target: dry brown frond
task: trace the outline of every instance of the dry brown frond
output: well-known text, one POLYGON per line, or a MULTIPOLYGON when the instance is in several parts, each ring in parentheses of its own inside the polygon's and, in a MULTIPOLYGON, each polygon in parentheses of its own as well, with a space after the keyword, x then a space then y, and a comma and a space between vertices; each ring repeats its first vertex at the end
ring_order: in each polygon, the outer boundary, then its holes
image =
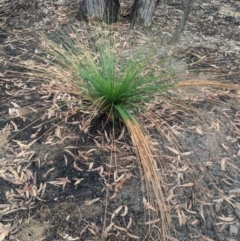
MULTIPOLYGON (((166 241, 169 233, 170 216, 165 203, 163 195, 162 190, 159 173, 158 174, 158 169, 154 153, 153 154, 153 149, 149 140, 150 137, 146 134, 143 133, 142 129, 135 123, 130 122, 132 121, 127 121, 126 124, 130 133, 133 144, 136 150, 136 153, 139 159, 141 167, 143 170, 145 182, 149 198, 152 192, 156 199, 157 207, 160 213, 162 230, 161 231, 161 240, 166 241)), ((152 203, 153 207, 156 204, 152 203)), ((155 200, 150 201, 153 202, 155 200)))
POLYGON ((240 88, 240 86, 236 84, 232 84, 226 83, 220 81, 202 80, 191 80, 187 81, 181 81, 177 83, 176 82, 176 87, 180 87, 197 86, 208 86, 222 88, 235 89, 239 90, 240 88))

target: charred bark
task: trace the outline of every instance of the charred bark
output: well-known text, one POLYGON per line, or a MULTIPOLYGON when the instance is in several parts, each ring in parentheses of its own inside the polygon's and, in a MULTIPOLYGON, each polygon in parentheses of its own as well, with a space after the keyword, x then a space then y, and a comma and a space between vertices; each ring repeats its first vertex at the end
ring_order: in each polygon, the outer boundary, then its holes
POLYGON ((135 0, 132 11, 131 18, 131 24, 132 26, 139 25, 143 25, 144 27, 148 27, 151 25, 155 9, 160 1, 161 0, 135 0))
POLYGON ((78 19, 81 20, 86 20, 90 18, 96 19, 102 21, 103 21, 109 24, 117 22, 120 8, 119 0, 80 0, 80 7, 78 15, 78 19))

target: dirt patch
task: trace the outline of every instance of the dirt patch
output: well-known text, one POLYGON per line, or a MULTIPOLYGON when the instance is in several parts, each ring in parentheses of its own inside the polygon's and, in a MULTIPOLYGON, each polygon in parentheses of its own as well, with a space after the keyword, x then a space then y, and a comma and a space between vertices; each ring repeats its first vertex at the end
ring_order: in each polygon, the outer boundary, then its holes
POLYGON ((16 236, 19 240, 34 241, 38 239, 40 239, 44 237, 45 230, 46 228, 36 219, 30 219, 28 222, 21 227, 16 236))

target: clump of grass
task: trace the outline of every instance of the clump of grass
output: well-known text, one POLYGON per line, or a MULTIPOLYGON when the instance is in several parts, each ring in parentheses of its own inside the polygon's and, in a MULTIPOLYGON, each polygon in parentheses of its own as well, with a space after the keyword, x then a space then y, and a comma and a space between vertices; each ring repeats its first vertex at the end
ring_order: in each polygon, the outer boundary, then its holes
POLYGON ((169 82, 165 82, 164 78, 170 75, 170 71, 157 73, 152 66, 153 64, 153 52, 156 49, 149 49, 147 54, 143 52, 147 49, 141 49, 137 51, 125 52, 121 49, 122 46, 117 47, 118 41, 114 40, 114 33, 107 31, 102 35, 97 37, 94 43, 85 43, 81 41, 75 35, 70 34, 72 38, 63 36, 65 35, 60 31, 59 35, 54 35, 54 41, 44 35, 38 35, 42 43, 41 47, 47 55, 47 58, 35 56, 46 64, 38 65, 28 66, 29 74, 41 80, 47 84, 42 86, 51 92, 57 91, 62 92, 67 92, 76 95, 81 104, 76 109, 90 113, 87 123, 90 123, 96 114, 104 112, 113 125, 113 132, 116 119, 122 121, 128 129, 130 135, 145 176, 146 184, 148 191, 154 194, 157 201, 157 208, 160 212, 161 217, 163 240, 164 240, 168 230, 169 217, 162 193, 156 161, 154 157, 154 152, 151 146, 150 138, 148 131, 138 117, 142 113, 146 113, 145 105, 152 102, 155 98, 155 95, 163 95, 167 89, 171 88, 176 84, 169 82))
MULTIPOLYGON (((157 47, 152 46, 148 49, 146 46, 135 49, 125 51, 122 49, 121 42, 116 41, 114 35, 111 31, 107 31, 102 35, 92 39, 81 39, 73 32, 67 37, 61 31, 58 35, 54 35, 54 40, 41 34, 38 35, 38 41, 41 41, 41 49, 46 55, 46 57, 35 56, 44 64, 38 63, 27 67, 29 71, 28 75, 35 77, 43 81, 42 88, 50 92, 65 92, 76 95, 78 102, 77 110, 86 111, 89 113, 89 117, 85 122, 90 123, 94 116, 100 113, 104 112, 113 124, 113 132, 116 120, 121 120, 127 128, 136 151, 140 166, 143 170, 144 178, 148 191, 154 195, 154 198, 148 197, 152 200, 152 204, 159 210, 161 221, 161 240, 166 240, 169 230, 170 216, 164 200, 160 180, 158 169, 161 165, 161 158, 152 146, 152 142, 148 127, 144 125, 143 119, 148 117, 148 121, 153 123, 153 129, 164 136, 162 129, 163 125, 161 116, 154 112, 154 108, 148 108, 152 103, 169 102, 176 106, 181 107, 180 103, 176 102, 169 96, 168 91, 174 88, 197 85, 208 85, 222 88, 230 85, 218 82, 193 80, 189 81, 175 82, 171 78, 177 74, 171 69, 167 69, 163 71, 159 71, 159 65, 169 58, 162 59, 156 62, 157 47)), ((172 134, 169 141, 175 141, 172 134)))
POLYGON ((72 92, 80 96, 82 100, 89 104, 89 106, 96 105, 98 110, 106 113, 112 120, 118 118, 125 122, 127 120, 135 121, 134 114, 144 109, 144 103, 151 102, 155 93, 159 93, 163 92, 175 84, 163 82, 162 78, 170 73, 161 73, 157 75, 153 72, 153 68, 149 68, 152 55, 148 55, 143 58, 138 53, 129 59, 124 59, 119 56, 119 52, 112 43, 100 40, 94 46, 88 47, 71 39, 64 38, 56 41, 65 41, 60 44, 45 38, 47 49, 47 53, 51 56, 50 59, 44 59, 49 65, 44 69, 40 66, 34 66, 32 75, 40 76, 51 81, 58 81, 72 87, 72 92))

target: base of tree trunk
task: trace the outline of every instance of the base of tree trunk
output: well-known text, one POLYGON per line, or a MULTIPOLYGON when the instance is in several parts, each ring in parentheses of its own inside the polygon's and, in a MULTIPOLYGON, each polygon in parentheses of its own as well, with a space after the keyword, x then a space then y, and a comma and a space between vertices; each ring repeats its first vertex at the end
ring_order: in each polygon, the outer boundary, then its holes
POLYGON ((139 25, 139 26, 143 25, 144 27, 148 27, 151 25, 154 12, 160 0, 135 0, 132 11, 131 20, 131 26, 139 25))
POLYGON ((120 7, 119 0, 80 0, 79 5, 80 3, 79 13, 78 11, 77 19, 86 21, 90 19, 99 20, 104 22, 108 24, 114 23, 118 21, 120 7))

